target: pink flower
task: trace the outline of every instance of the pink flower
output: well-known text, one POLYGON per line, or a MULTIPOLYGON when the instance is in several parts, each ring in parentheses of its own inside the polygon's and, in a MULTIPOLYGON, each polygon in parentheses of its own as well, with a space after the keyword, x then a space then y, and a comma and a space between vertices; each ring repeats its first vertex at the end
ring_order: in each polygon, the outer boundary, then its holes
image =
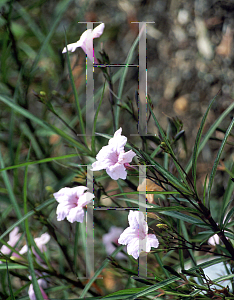
POLYGON ((144 218, 144 214, 142 212, 130 210, 128 217, 128 221, 130 226, 124 230, 124 231, 120 236, 118 240, 119 244, 127 245, 127 253, 133 256, 136 260, 139 256, 141 251, 144 251, 143 247, 140 248, 139 240, 140 241, 141 240, 142 241, 141 245, 145 243, 146 247, 145 251, 150 253, 151 247, 158 248, 159 244, 158 240, 154 234, 148 234, 148 226, 144 218))
POLYGON ((128 139, 124 136, 121 136, 122 128, 119 128, 115 133, 113 137, 109 141, 108 145, 103 147, 99 152, 96 157, 97 161, 92 164, 92 169, 90 170, 96 171, 106 169, 107 174, 113 179, 116 180, 120 178, 125 180, 127 176, 126 168, 132 160, 132 158, 136 155, 131 149, 127 152, 124 151, 124 147, 128 139))
POLYGON ((77 186, 79 187, 69 188, 67 187, 63 188, 56 193, 53 194, 55 198, 59 203, 56 213, 57 213, 57 220, 59 221, 64 220, 66 217, 68 221, 72 223, 76 221, 83 223, 84 213, 83 207, 84 207, 95 197, 93 193, 88 192, 84 193, 88 188, 84 186, 77 186))
POLYGON ((92 62, 94 57, 94 63, 97 64, 98 62, 94 54, 93 48, 90 47, 89 39, 91 38, 92 39, 100 37, 102 35, 105 25, 106 24, 102 23, 99 25, 94 29, 93 30, 89 29, 84 32, 83 33, 80 38, 76 43, 68 44, 66 50, 66 46, 63 50, 62 53, 66 53, 68 48, 68 51, 74 52, 78 47, 81 47, 85 53, 86 53, 88 58, 89 58, 92 62))
MULTIPOLYGON (((44 288, 47 288, 47 283, 44 279, 40 278, 42 279, 38 279, 38 284, 42 294, 43 298, 44 299, 50 300, 49 299, 44 290, 44 288)), ((37 300, 33 287, 32 283, 29 287, 28 293, 30 300, 37 300)), ((29 276, 30 281, 31 280, 31 276, 29 276)))
POLYGON ((220 239, 218 235, 219 234, 216 234, 212 236, 208 239, 208 244, 215 246, 220 243, 220 239))
MULTIPOLYGON (((40 236, 42 237, 36 238, 34 240, 37 246, 41 252, 45 252, 47 249, 45 245, 46 244, 48 243, 50 239, 50 235, 47 233, 45 233, 40 236)), ((32 250, 37 259, 38 263, 41 264, 42 260, 40 256, 37 253, 34 248, 33 246, 32 249, 32 250)), ((26 245, 25 244, 19 252, 21 255, 25 254, 28 250, 28 246, 26 245)))
MULTIPOLYGON (((21 233, 18 233, 19 229, 19 227, 15 227, 10 233, 9 235, 9 239, 8 244, 9 246, 14 247, 17 243, 21 236, 21 233)), ((0 250, 3 254, 8 255, 10 254, 12 250, 5 245, 3 245, 0 250)), ((13 254, 12 256, 14 256, 14 253, 13 254)), ((18 256, 16 253, 15 255, 18 256)))
MULTIPOLYGON (((123 228, 117 227, 112 225, 108 233, 104 234, 102 238, 103 244, 105 245, 106 251, 108 255, 112 254, 115 249, 116 249, 114 245, 111 243, 113 242, 117 244, 118 244, 118 238, 119 238, 121 233, 123 232, 123 228)), ((117 259, 125 259, 126 257, 123 253, 119 252, 116 256, 117 259)))

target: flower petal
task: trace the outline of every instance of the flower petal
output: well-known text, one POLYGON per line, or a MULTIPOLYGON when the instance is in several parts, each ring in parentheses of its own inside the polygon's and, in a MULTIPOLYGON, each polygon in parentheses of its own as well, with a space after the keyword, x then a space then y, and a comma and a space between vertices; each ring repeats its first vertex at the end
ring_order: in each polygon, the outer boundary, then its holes
POLYGON ((79 207, 74 207, 76 208, 72 208, 69 213, 67 217, 67 220, 72 223, 76 221, 82 223, 83 221, 84 215, 84 211, 83 209, 79 207))
POLYGON ((21 255, 22 255, 28 251, 28 246, 26 245, 24 245, 19 252, 21 255))
POLYGON ((138 258, 140 254, 139 247, 139 240, 138 238, 134 238, 134 240, 133 238, 127 246, 127 252, 128 254, 133 256, 136 260, 138 258))
POLYGON ((68 48, 68 51, 74 52, 78 47, 80 47, 77 43, 76 41, 76 43, 72 43, 67 45, 67 49, 65 46, 64 48, 62 52, 62 53, 66 53, 68 48))
POLYGON ((131 150, 127 151, 129 152, 121 152, 119 156, 119 163, 130 163, 132 160, 135 155, 136 157, 136 154, 131 150))
POLYGON ((93 198, 95 197, 94 194, 90 193, 91 192, 87 192, 82 195, 80 197, 78 201, 78 206, 83 208, 84 207, 89 203, 90 203, 93 198))
POLYGON ((158 248, 159 244, 159 242, 157 238, 154 234, 148 234, 147 237, 146 248, 146 252, 150 252, 151 248, 151 247, 158 248))
POLYGON ((124 245, 130 244, 129 243, 133 240, 131 239, 137 238, 138 240, 138 231, 136 229, 129 227, 127 228, 126 228, 120 236, 118 240, 118 243, 124 245))
POLYGON ((113 138, 110 139, 108 143, 112 148, 114 150, 119 152, 124 150, 124 147, 127 142, 127 138, 126 137, 121 135, 122 129, 123 128, 119 128, 115 133, 113 137, 113 138))
POLYGON ((94 28, 93 31, 93 38, 97 38, 101 36, 103 33, 105 26, 104 22, 103 24, 102 22, 101 24, 94 28))
POLYGON ((34 239, 34 240, 37 246, 40 250, 42 252, 46 251, 46 248, 45 243, 46 245, 49 241, 51 237, 50 236, 48 233, 45 233, 41 235, 42 236, 34 239))
POLYGON ((132 211, 132 209, 129 213, 128 218, 128 220, 130 227, 135 229, 136 231, 137 229, 138 238, 142 239, 146 239, 145 238, 148 232, 148 226, 143 213, 138 211, 132 211))
POLYGON ((66 187, 59 190, 59 191, 53 194, 53 195, 57 202, 61 203, 62 202, 69 199, 69 197, 73 194, 71 188, 66 187))
POLYGON ((63 204, 65 203, 60 203, 57 207, 56 213, 57 215, 57 221, 61 221, 65 219, 69 212, 71 208, 70 206, 66 205, 63 204))
POLYGON ((107 167, 106 170, 107 174, 114 180, 116 180, 120 178, 124 180, 126 179, 127 175, 126 169, 125 169, 124 165, 120 164, 119 165, 118 163, 113 166, 107 167))
POLYGON ((77 197, 79 197, 83 195, 86 190, 87 192, 88 188, 84 186, 78 186, 73 188, 74 191, 74 195, 75 193, 77 197))
POLYGON ((208 244, 215 246, 218 244, 220 244, 220 239, 218 235, 219 234, 216 234, 214 235, 208 239, 208 244))

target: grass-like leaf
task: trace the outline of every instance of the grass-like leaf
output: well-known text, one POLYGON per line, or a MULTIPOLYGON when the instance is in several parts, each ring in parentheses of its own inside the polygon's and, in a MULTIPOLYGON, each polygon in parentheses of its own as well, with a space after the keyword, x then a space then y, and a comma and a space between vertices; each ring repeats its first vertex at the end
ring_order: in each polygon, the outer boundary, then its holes
POLYGON ((46 201, 42 204, 35 208, 34 210, 30 211, 24 215, 24 216, 12 225, 8 227, 8 229, 0 236, 0 240, 2 239, 10 233, 15 227, 19 225, 24 221, 31 216, 32 216, 38 211, 39 211, 55 202, 56 200, 54 198, 46 201))
POLYGON ((197 160, 199 152, 199 147, 201 138, 205 123, 206 120, 211 107, 213 104, 216 98, 220 91, 219 91, 212 100, 209 105, 203 117, 197 134, 194 147, 192 159, 192 174, 194 182, 194 187, 196 191, 196 176, 197 160))
POLYGON ((102 92, 101 98, 99 102, 98 107, 95 114, 93 126, 92 136, 91 143, 91 148, 93 156, 95 156, 96 153, 95 148, 95 137, 96 127, 97 119, 99 111, 100 110, 104 95, 105 87, 105 82, 103 88, 103 94, 102 92))
POLYGON ((15 263, 7 263, 7 265, 5 264, 0 264, 0 270, 4 270, 6 269, 10 270, 23 269, 29 269, 27 268, 29 267, 25 266, 15 263))
POLYGON ((39 63, 41 56, 45 50, 57 27, 63 15, 72 1, 70 0, 65 0, 58 2, 56 8, 55 6, 54 10, 57 14, 54 18, 54 20, 50 27, 50 31, 49 32, 45 38, 35 59, 31 68, 31 74, 29 75, 33 76, 36 71, 38 63, 39 63))
MULTIPOLYGON (((89 289, 93 283, 97 278, 104 268, 107 267, 108 263, 109 263, 109 259, 107 257, 102 264, 98 269, 90 280, 86 285, 80 296, 81 299, 84 298, 89 289)), ((111 254, 112 255, 110 256, 114 258, 117 254, 119 252, 124 248, 124 245, 123 245, 119 247, 115 249, 115 251, 111 254)))
POLYGON ((12 300, 16 300, 15 299, 13 292, 12 285, 11 284, 10 275, 8 269, 8 264, 6 260, 7 271, 8 281, 8 282, 10 294, 12 300))
POLYGON ((141 157, 142 157, 150 164, 149 167, 151 166, 155 167, 160 174, 165 178, 167 179, 169 184, 171 183, 176 189, 181 190, 181 192, 183 192, 187 194, 191 194, 191 191, 188 185, 186 186, 178 179, 172 174, 162 166, 151 158, 148 154, 139 149, 133 148, 132 148, 135 153, 141 157))
POLYGON ((120 100, 122 97, 123 90, 129 66, 129 65, 131 62, 133 57, 134 51, 138 43, 139 39, 139 35, 138 35, 129 51, 127 58, 125 62, 125 66, 123 71, 121 70, 122 76, 121 74, 118 90, 118 95, 116 109, 115 117, 115 121, 116 129, 118 129, 119 125, 119 120, 120 108, 119 103, 120 105, 120 100))
MULTIPOLYGON (((165 286, 173 283, 180 279, 176 276, 172 276, 172 277, 154 285, 151 287, 147 288, 143 291, 135 294, 131 297, 128 298, 128 300, 134 300, 142 296, 146 296, 165 286)), ((228 260, 228 258, 218 258, 198 265, 195 267, 189 269, 189 271, 194 271, 200 268, 204 269, 208 267, 228 260)))
POLYGON ((222 153, 228 137, 234 125, 234 118, 233 118, 227 130, 222 143, 220 147, 214 163, 213 166, 209 180, 209 183, 207 193, 207 198, 208 204, 210 201, 211 190, 213 183, 214 177, 216 173, 217 169, 221 156, 222 153))
POLYGON ((32 165, 45 163, 58 160, 71 158, 73 157, 77 157, 77 154, 71 154, 62 156, 47 158, 35 161, 27 162, 11 166, 5 167, 0 169, 0 172, 12 169, 15 169, 23 167, 32 165))
POLYGON ((76 147, 81 151, 85 153, 90 155, 91 153, 91 151, 69 135, 60 129, 43 121, 29 112, 29 111, 23 108, 16 104, 8 97, 0 95, 0 101, 1 101, 25 117, 33 121, 34 122, 47 130, 49 129, 51 132, 51 130, 55 133, 59 135, 69 142, 69 143, 75 147, 76 147))
MULTIPOLYGON (((32 243, 31 242, 31 234, 30 232, 28 219, 25 219, 25 227, 26 237, 28 248, 27 254, 30 272, 31 274, 33 287, 36 297, 36 299, 41 300, 43 299, 40 288, 39 287, 35 273, 33 262, 33 255, 31 247, 32 243)), ((27 165, 25 169, 24 184, 23 188, 24 208, 24 213, 27 214, 27 182, 28 176, 27 178, 28 172, 28 167, 27 165)), ((27 159, 29 158, 30 152, 29 150, 27 159)))
MULTIPOLYGON (((220 124, 234 108, 234 101, 218 118, 209 129, 205 135, 204 136, 198 148, 197 155, 197 157, 202 150, 212 135, 220 124)), ((193 156, 192 156, 187 165, 185 169, 185 170, 187 174, 190 170, 192 166, 192 162, 193 156)))
MULTIPOLYGON (((13 194, 13 189, 12 187, 6 171, 3 171, 2 174, 3 179, 8 192, 9 197, 11 201, 13 207, 15 211, 18 218, 19 219, 23 218, 22 217, 22 214, 20 210, 20 208, 15 197, 14 192, 13 194)), ((0 163, 2 168, 6 167, 4 165, 3 159, 1 153, 1 148, 0 151, 0 163)))
MULTIPOLYGON (((222 207, 221 211, 224 211, 225 208, 230 201, 233 201, 233 197, 232 196, 234 189, 234 182, 232 180, 233 176, 229 175, 232 177, 229 177, 228 183, 226 188, 225 191, 222 201, 222 207)), ((233 174, 234 172, 234 164, 233 162, 231 169, 231 174, 233 174)), ((223 221, 221 218, 220 223, 220 225, 223 221)))
POLYGON ((66 53, 68 68, 69 72, 69 76, 73 92, 73 93, 75 100, 77 111, 79 119, 81 130, 82 133, 86 144, 87 144, 86 140, 85 129, 83 120, 80 105, 78 95, 75 84, 74 79, 72 72, 72 70, 70 62, 69 54, 67 46, 67 39, 65 34, 65 39, 67 52, 66 53))

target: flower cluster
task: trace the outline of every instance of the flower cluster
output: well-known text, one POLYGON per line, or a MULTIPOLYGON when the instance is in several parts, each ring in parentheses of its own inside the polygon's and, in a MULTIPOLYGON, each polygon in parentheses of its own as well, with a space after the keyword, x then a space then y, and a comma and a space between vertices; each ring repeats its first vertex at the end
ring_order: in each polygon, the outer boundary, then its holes
MULTIPOLYGON (((129 224, 130 226, 122 232, 122 229, 112 226, 109 233, 105 234, 103 237, 103 243, 105 244, 107 253, 111 254, 115 249, 112 242, 117 242, 120 244, 127 245, 127 252, 135 258, 137 259, 143 248, 140 247, 139 242, 146 243, 146 252, 150 252, 151 247, 157 248, 159 244, 158 240, 154 234, 148 234, 148 226, 145 220, 142 212, 136 212, 130 211, 128 218, 129 224)), ((108 145, 103 147, 96 156, 96 160, 92 165, 92 171, 106 170, 107 174, 114 180, 122 179, 125 180, 127 176, 126 167, 129 167, 132 160, 136 154, 131 150, 125 152, 124 148, 127 142, 127 138, 121 134, 123 128, 119 128, 114 134, 113 138, 109 140, 108 145)), ((57 220, 60 221, 66 218, 70 222, 83 222, 84 214, 83 208, 94 198, 94 195, 87 191, 87 187, 81 186, 70 188, 67 187, 63 188, 53 195, 59 204, 57 208, 57 220)), ((85 31, 77 42, 69 45, 63 49, 62 53, 69 51, 73 52, 79 47, 81 47, 91 61, 98 63, 93 50, 90 46, 91 45, 90 40, 101 36, 105 27, 103 22, 93 30, 90 29, 85 31)), ((123 254, 119 253, 117 258, 124 258, 123 254)))
MULTIPOLYGON (((154 234, 148 234, 148 226, 145 220, 142 212, 134 211, 130 211, 128 217, 129 227, 123 231, 123 229, 112 226, 109 233, 108 233, 103 236, 103 242, 106 247, 107 254, 111 254, 114 250, 114 246, 111 242, 127 245, 127 253, 137 259, 142 251, 150 252, 151 247, 157 248, 159 244, 158 240, 154 234), (140 240, 142 245, 145 243, 145 247, 140 246, 140 240)), ((127 138, 121 134, 123 128, 119 128, 114 134, 113 138, 110 139, 107 146, 102 147, 96 157, 97 161, 92 164, 92 171, 96 171, 105 169, 108 175, 115 180, 120 179, 126 179, 127 175, 126 168, 136 154, 131 150, 125 152, 124 148, 127 142, 127 138)), ((94 198, 94 194, 87 192, 87 187, 81 186, 70 188, 67 187, 63 188, 53 195, 59 204, 57 208, 57 220, 60 221, 66 218, 70 222, 83 222, 84 214, 83 208, 94 198)), ((117 258, 124 258, 123 254, 119 252, 117 258)))
MULTIPOLYGON (((49 242, 51 236, 47 233, 43 233, 40 237, 34 239, 34 242, 41 252, 45 252, 47 249, 45 245, 49 242)), ((7 244, 12 247, 14 247, 18 242, 21 236, 21 233, 17 233, 19 232, 19 227, 16 227, 10 232, 9 236, 9 240, 7 244)), ((47 282, 43 279, 38 279, 38 283, 43 297, 45 299, 49 299, 43 289, 47 287, 47 282)), ((36 296, 33 287, 33 285, 31 284, 28 291, 29 296, 30 300, 36 300, 36 296)), ((44 267, 45 268, 46 267, 43 263, 43 262, 41 258, 36 252, 34 248, 32 246, 32 250, 36 258, 38 264, 44 267)), ((5 255, 9 255, 11 253, 11 249, 9 248, 5 245, 3 245, 0 250, 1 253, 5 255)), ((19 252, 22 255, 28 252, 28 246, 24 245, 19 252)), ((14 258, 20 258, 20 257, 17 253, 13 253, 11 257, 14 258)), ((30 275, 28 279, 31 279, 30 275)), ((38 274, 39 278, 40 274, 38 274)))

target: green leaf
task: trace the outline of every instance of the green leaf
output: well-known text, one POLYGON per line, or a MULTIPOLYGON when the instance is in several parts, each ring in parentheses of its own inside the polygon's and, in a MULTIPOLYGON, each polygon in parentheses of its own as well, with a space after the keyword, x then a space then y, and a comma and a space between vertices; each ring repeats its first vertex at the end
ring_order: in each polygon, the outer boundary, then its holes
POLYGON ((194 224, 200 227, 202 227, 206 228, 207 227, 202 225, 204 224, 200 223, 199 224, 199 219, 197 219, 193 217, 183 214, 179 212, 162 211, 159 212, 159 213, 170 216, 170 217, 181 220, 187 222, 191 224, 194 224))
MULTIPOLYGON (((120 80, 118 90, 118 95, 116 108, 115 121, 116 127, 118 130, 119 126, 119 122, 120 106, 120 99, 122 99, 123 88, 125 83, 125 80, 127 75, 128 69, 133 57, 134 51, 138 43, 139 39, 139 35, 138 35, 129 51, 127 58, 125 62, 125 66, 121 72, 119 73, 122 73, 120 77, 120 80)), ((113 82, 114 84, 114 79, 113 82)))
POLYGON ((15 263, 7 263, 7 266, 4 262, 4 264, 0 264, 0 270, 4 270, 8 268, 9 270, 24 269, 28 269, 28 267, 26 266, 15 263))
MULTIPOLYGON (((65 34, 66 50, 68 51, 66 52, 67 62, 68 64, 69 76, 72 88, 74 97, 75 99, 76 106, 79 119, 81 130, 82 133, 86 144, 87 144, 86 139, 86 134, 83 120, 80 105, 78 95, 75 84, 74 79, 70 62, 67 45, 67 39, 65 34)), ((86 120, 87 122, 89 121, 87 120, 86 120)))
MULTIPOLYGON (((199 146, 197 153, 198 156, 200 152, 201 152, 204 147, 209 139, 216 129, 220 124, 234 108, 234 101, 222 114, 213 124, 209 129, 203 138, 202 141, 199 146)), ((186 173, 188 173, 192 165, 192 156, 191 158, 185 169, 186 173)))
POLYGON ((182 192, 186 194, 191 194, 190 188, 189 190, 187 185, 186 187, 179 179, 178 179, 172 174, 162 166, 160 164, 153 160, 151 158, 148 154, 139 149, 133 148, 132 148, 135 153, 140 157, 141 157, 147 161, 148 164, 149 162, 149 167, 153 166, 161 175, 169 181, 169 183, 173 184, 174 187, 182 192))
POLYGON ((230 211, 229 211, 223 224, 221 227, 221 229, 225 229, 225 228, 229 221, 232 217, 234 212, 234 207, 232 207, 230 211))
POLYGON ((8 264, 6 260, 7 271, 8 279, 8 281, 9 287, 11 299, 14 300, 15 300, 15 298, 13 292, 11 283, 10 276, 8 269, 8 264))
MULTIPOLYGON (((234 182, 232 180, 233 175, 231 178, 230 176, 228 182, 228 183, 226 188, 225 191, 222 202, 222 207, 221 211, 224 211, 225 208, 229 202, 233 200, 232 193, 233 195, 234 187, 234 182)), ((233 162, 231 169, 231 173, 233 174, 234 172, 234 164, 233 162)), ((223 219, 220 219, 220 224, 222 224, 223 223, 223 219)))
POLYGON ((95 138, 96 126, 98 114, 101 107, 101 106, 103 99, 105 88, 105 84, 104 82, 103 91, 100 101, 99 100, 99 104, 95 114, 93 128, 92 134, 91 147, 92 153, 94 157, 96 153, 95 148, 95 138))
POLYGON ((0 236, 0 240, 2 239, 10 233, 14 228, 20 224, 25 220, 31 216, 32 216, 36 213, 35 212, 39 211, 55 202, 56 200, 54 198, 46 201, 42 204, 37 207, 33 210, 24 215, 24 216, 12 225, 0 236))
MULTIPOLYGON (((22 214, 20 210, 20 208, 18 204, 14 194, 13 191, 11 184, 6 171, 3 171, 2 174, 3 179, 8 192, 9 197, 11 201, 11 203, 15 211, 18 218, 19 219, 23 218, 22 217, 22 214)), ((2 168, 4 168, 4 164, 3 159, 1 153, 1 148, 0 150, 0 164, 2 168)))
POLYGON ((199 152, 199 147, 201 138, 205 123, 206 120, 211 107, 213 104, 217 96, 220 92, 221 91, 219 91, 212 100, 209 105, 203 117, 197 134, 194 147, 192 159, 192 174, 194 182, 194 187, 196 191, 196 176, 197 160, 199 152))
POLYGON ((174 276, 173 276, 169 278, 160 282, 148 288, 146 288, 142 291, 139 292, 135 294, 131 297, 127 298, 129 300, 133 300, 137 299, 137 298, 142 296, 146 296, 165 286, 169 285, 180 279, 180 277, 174 276))
MULTIPOLYGON (((26 237, 28 249, 27 254, 30 272, 31 273, 33 288, 35 293, 36 299, 41 300, 43 300, 43 296, 42 296, 41 292, 36 276, 33 263, 33 255, 31 247, 32 243, 31 242, 31 234, 30 232, 28 219, 25 219, 25 225, 26 237)), ((25 169, 24 184, 23 189, 24 207, 24 213, 27 214, 27 178, 28 166, 27 165, 25 169)), ((29 150, 27 159, 29 158, 30 152, 29 150)))
POLYGON ((228 137, 234 125, 234 118, 233 118, 227 130, 222 143, 220 147, 214 163, 213 166, 210 177, 209 182, 207 196, 208 204, 210 201, 211 190, 213 183, 214 177, 216 173, 217 169, 221 156, 222 153, 228 137))
MULTIPOLYGON (((45 39, 45 37, 40 28, 33 19, 24 7, 18 2, 14 2, 14 8, 22 18, 23 19, 24 19, 28 26, 40 43, 43 43, 45 39)), ((54 53, 53 49, 49 43, 48 45, 48 51, 49 57, 55 57, 55 53, 54 53)))
POLYGON ((54 7, 54 11, 58 14, 56 16, 55 14, 54 20, 50 27, 49 26, 50 30, 49 32, 45 38, 35 59, 31 68, 30 77, 32 77, 37 70, 37 66, 40 60, 41 56, 45 50, 57 27, 63 15, 72 1, 70 0, 64 0, 59 2, 58 2, 56 7, 54 7), (59 13, 58 11, 59 9, 59 13))
MULTIPOLYGON (((162 281, 150 287, 145 289, 145 290, 135 294, 131 297, 128 298, 128 300, 134 300, 142 296, 146 296, 165 286, 169 285, 180 279, 176 276, 173 276, 168 279, 162 281)), ((204 269, 208 267, 228 260, 228 258, 225 258, 221 257, 223 258, 218 258, 198 265, 195 267, 189 269, 188 271, 192 271, 192 272, 200 268, 204 269)))
POLYGON ((55 157, 47 158, 35 161, 34 161, 23 163, 16 165, 10 166, 0 169, 0 172, 12 169, 15 169, 27 166, 38 164, 54 161, 62 159, 66 159, 74 157, 77 157, 77 154, 70 154, 68 155, 61 156, 55 157))
POLYGON ((91 155, 91 151, 86 147, 81 144, 73 138, 67 134, 62 130, 54 126, 49 124, 37 117, 32 114, 27 110, 21 107, 16 104, 9 98, 5 96, 0 95, 0 101, 1 101, 25 117, 31 120, 42 127, 48 130, 48 129, 59 135, 64 138, 72 145, 88 155, 91 155))
POLYGON ((127 297, 130 297, 128 296, 144 290, 147 288, 145 287, 140 287, 138 288, 134 288, 130 289, 120 290, 116 292, 112 293, 107 296, 106 296, 102 298, 107 300, 110 299, 123 299, 127 297), (120 296, 117 298, 113 298, 113 296, 120 296))
MULTIPOLYGON (((93 283, 97 278, 98 276, 102 271, 108 264, 109 263, 109 259, 107 257, 103 262, 101 266, 99 268, 95 273, 93 276, 86 285, 81 294, 80 297, 82 300, 82 296, 84 298, 89 289, 93 283)), ((111 255, 111 257, 115 257, 119 251, 120 252, 124 247, 124 245, 123 245, 119 247, 115 249, 115 250, 111 255)))

